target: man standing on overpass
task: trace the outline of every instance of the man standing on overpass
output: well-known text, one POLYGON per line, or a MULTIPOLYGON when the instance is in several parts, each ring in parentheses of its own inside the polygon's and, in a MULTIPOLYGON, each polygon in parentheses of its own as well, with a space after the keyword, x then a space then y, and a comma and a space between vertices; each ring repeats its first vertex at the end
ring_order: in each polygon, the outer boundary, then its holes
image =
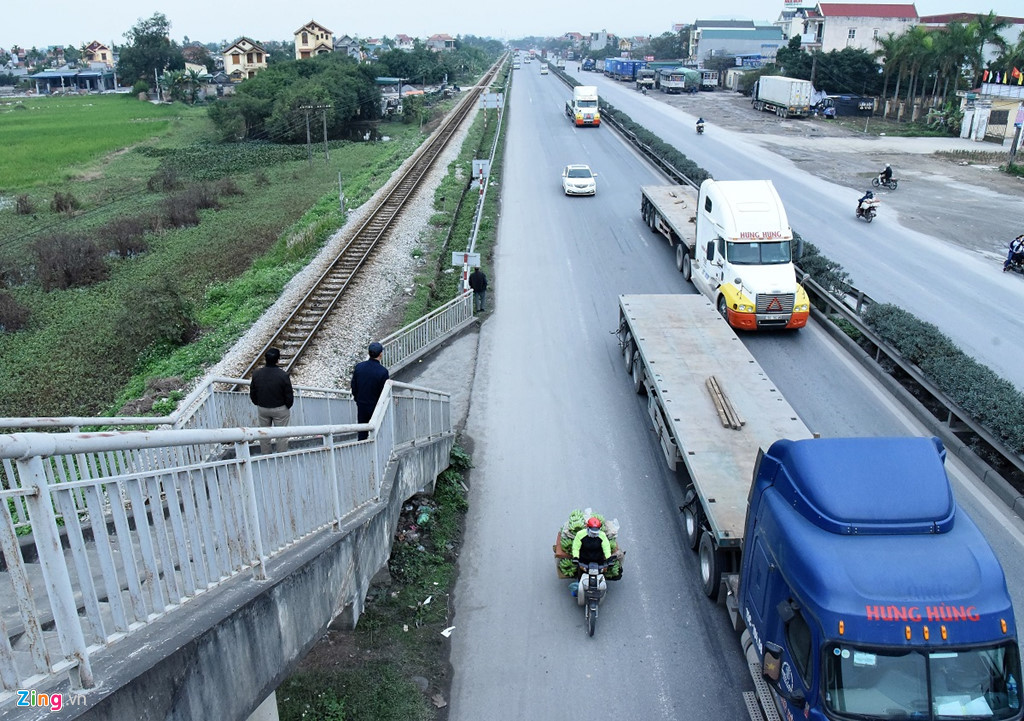
MULTIPOLYGON (((389 372, 380 361, 384 346, 375 341, 369 344, 368 351, 369 359, 357 364, 354 369, 351 380, 351 389, 357 405, 357 423, 367 423, 371 418, 378 400, 384 388, 385 383, 389 378, 389 372)), ((368 439, 368 432, 361 430, 358 434, 358 440, 368 439)))

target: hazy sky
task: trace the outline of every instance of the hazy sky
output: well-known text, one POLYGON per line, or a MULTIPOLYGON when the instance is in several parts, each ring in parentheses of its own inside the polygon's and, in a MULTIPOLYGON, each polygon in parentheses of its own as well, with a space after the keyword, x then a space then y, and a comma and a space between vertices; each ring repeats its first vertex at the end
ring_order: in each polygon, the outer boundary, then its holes
MULTIPOLYGON (((468 0, 392 0, 384 3, 311 0, 295 5, 277 0, 252 0, 248 3, 227 3, 204 0, 176 0, 159 4, 121 0, 99 4, 74 0, 53 0, 41 4, 17 0, 9 0, 0 13, 0 48, 66 45, 78 47, 91 41, 124 43, 124 33, 140 20, 160 11, 171 21, 171 39, 221 43, 244 35, 259 41, 292 40, 294 31, 311 19, 330 29, 338 37, 346 34, 364 37, 404 34, 423 39, 434 33, 467 34, 512 39, 529 35, 554 36, 572 31, 587 33, 604 29, 621 36, 656 35, 671 29, 672 24, 704 19, 734 18, 773 21, 783 8, 783 0, 724 0, 715 3, 625 2, 621 0, 586 0, 582 2, 561 2, 549 0, 468 0)), ((995 11, 1005 15, 1024 16, 1022 0, 965 0, 919 0, 915 3, 919 14, 995 11)))

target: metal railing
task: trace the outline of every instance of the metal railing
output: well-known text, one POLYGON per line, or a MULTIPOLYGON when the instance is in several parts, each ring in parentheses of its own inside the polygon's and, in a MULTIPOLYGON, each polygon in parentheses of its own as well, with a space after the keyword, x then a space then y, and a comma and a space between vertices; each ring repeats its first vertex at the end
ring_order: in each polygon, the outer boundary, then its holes
MULTIPOLYGON (((389 461, 404 448, 454 440, 449 394, 389 381, 370 422, 276 427, 116 431, 96 433, 20 433, 0 436, 0 449, 5 483, 0 493, 6 512, 0 514, 0 547, 5 565, 0 578, 0 598, 5 610, 0 621, 0 706, 19 688, 38 688, 60 673, 71 672, 73 684, 88 687, 95 682, 90 655, 242 573, 265 579, 264 562, 313 534, 340 527, 346 518, 367 504, 379 500, 389 461), (284 453, 252 455, 251 443, 264 439, 303 438, 284 453), (356 431, 370 431, 369 440, 356 441, 356 431), (31 538, 18 536, 31 523, 31 538)), ((320 404, 309 398, 298 417, 355 415, 354 403, 339 393, 320 404)), ((206 400, 215 400, 222 419, 232 417, 234 401, 218 391, 206 400)), ((245 391, 237 399, 254 414, 245 391)))
POLYGON ((469 291, 458 296, 382 340, 384 350, 382 361, 392 374, 396 372, 428 353, 453 335, 474 322, 473 305, 473 293, 469 291))

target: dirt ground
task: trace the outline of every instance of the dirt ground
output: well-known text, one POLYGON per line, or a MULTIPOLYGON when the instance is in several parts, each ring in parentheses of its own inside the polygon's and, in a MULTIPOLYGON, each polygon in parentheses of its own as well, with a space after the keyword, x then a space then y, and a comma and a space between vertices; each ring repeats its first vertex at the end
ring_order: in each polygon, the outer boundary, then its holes
POLYGON ((870 180, 888 161, 900 183, 897 191, 875 191, 882 199, 881 215, 893 209, 904 226, 985 254, 992 253, 1001 258, 1008 240, 1024 231, 1024 180, 998 170, 1008 157, 1008 147, 949 138, 907 138, 884 135, 890 123, 872 117, 867 123, 867 134, 862 119, 845 118, 838 122, 819 118, 781 120, 772 113, 753 111, 748 98, 734 92, 720 91, 691 95, 651 96, 706 120, 708 126, 744 132, 744 138, 771 149, 817 177, 851 188, 851 213, 860 194, 870 187, 870 180))

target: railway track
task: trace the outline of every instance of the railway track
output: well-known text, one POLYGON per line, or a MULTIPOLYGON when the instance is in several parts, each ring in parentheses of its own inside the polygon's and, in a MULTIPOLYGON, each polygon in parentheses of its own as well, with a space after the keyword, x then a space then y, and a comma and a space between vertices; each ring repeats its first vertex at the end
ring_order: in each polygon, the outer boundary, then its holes
POLYGON ((479 96, 491 82, 503 62, 503 58, 490 68, 478 84, 471 89, 434 134, 416 153, 412 164, 364 221, 341 251, 246 368, 242 376, 249 379, 262 362, 266 350, 274 346, 281 351, 280 367, 293 370, 355 276, 388 233, 405 206, 461 124, 477 106, 479 96))

